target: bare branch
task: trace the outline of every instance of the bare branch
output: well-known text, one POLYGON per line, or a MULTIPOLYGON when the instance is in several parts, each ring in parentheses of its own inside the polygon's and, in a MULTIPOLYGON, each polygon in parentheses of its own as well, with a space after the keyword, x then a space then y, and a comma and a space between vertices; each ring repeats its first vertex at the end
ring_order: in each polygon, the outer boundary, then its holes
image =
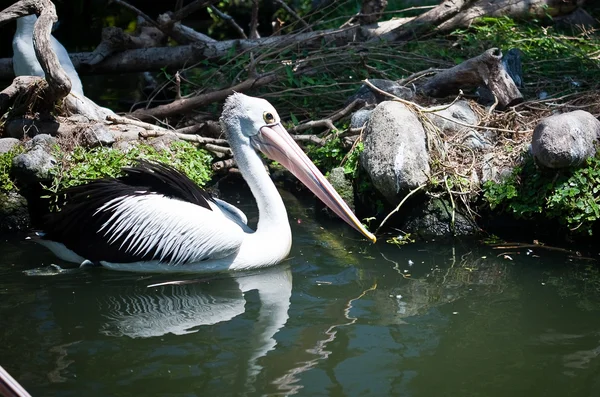
POLYGON ((325 139, 321 138, 316 135, 291 135, 294 140, 298 142, 307 142, 316 144, 322 146, 326 141, 325 139))
POLYGON ((175 114, 186 113, 198 107, 206 104, 223 100, 234 92, 244 92, 250 89, 255 88, 269 84, 282 77, 274 73, 270 73, 254 78, 250 78, 234 86, 189 98, 183 98, 168 104, 149 109, 139 109, 130 114, 131 117, 144 120, 167 117, 175 114))
POLYGON ((200 145, 213 145, 210 147, 216 148, 215 151, 226 153, 231 153, 224 149, 230 150, 229 148, 225 148, 220 145, 228 145, 228 141, 223 139, 210 138, 204 137, 198 136, 200 135, 183 134, 167 130, 147 130, 139 133, 139 136, 143 138, 158 137, 166 135, 173 135, 182 140, 189 142, 196 143, 200 145))
POLYGON ((335 113, 326 119, 310 121, 307 122, 294 127, 289 130, 291 132, 298 132, 317 127, 324 127, 330 130, 338 130, 333 123, 334 122, 344 117, 352 111, 358 104, 362 103, 362 101, 358 99, 355 99, 343 109, 335 113))
MULTIPOLYGON (((150 131, 154 131, 161 132, 162 134, 166 133, 171 132, 170 130, 163 128, 159 126, 132 119, 127 118, 116 115, 110 115, 106 117, 106 120, 111 122, 115 124, 134 125, 145 129, 150 131)), ((160 135, 155 135, 158 136, 160 135)))

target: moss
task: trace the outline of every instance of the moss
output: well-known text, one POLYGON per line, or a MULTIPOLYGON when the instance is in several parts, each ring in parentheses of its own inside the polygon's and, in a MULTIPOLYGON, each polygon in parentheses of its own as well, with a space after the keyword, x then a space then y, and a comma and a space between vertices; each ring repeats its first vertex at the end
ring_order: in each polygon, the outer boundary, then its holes
POLYGON ((170 164, 184 173, 197 184, 201 186, 205 185, 212 177, 211 163, 213 158, 207 151, 200 149, 189 143, 181 141, 172 142, 169 150, 156 149, 147 145, 138 145, 125 153, 116 149, 103 147, 89 150, 82 147, 76 147, 71 153, 65 153, 58 149, 56 156, 59 160, 59 165, 52 171, 53 177, 51 186, 46 187, 52 192, 56 192, 67 187, 79 185, 93 179, 108 177, 116 177, 121 175, 122 168, 133 165, 136 159, 146 159, 170 164))

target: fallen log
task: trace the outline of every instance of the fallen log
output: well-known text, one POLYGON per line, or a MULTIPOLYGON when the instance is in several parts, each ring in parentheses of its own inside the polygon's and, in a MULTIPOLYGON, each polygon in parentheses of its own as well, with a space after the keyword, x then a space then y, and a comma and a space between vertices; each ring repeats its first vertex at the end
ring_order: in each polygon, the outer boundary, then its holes
POLYGON ((467 27, 480 17, 499 17, 508 16, 514 18, 540 18, 553 17, 569 14, 584 4, 586 0, 460 0, 444 0, 441 4, 406 23, 395 28, 384 34, 379 38, 390 41, 408 40, 429 33, 442 33, 451 31, 455 29, 467 27))
POLYGON ((421 87, 421 91, 426 95, 434 97, 444 97, 457 94, 466 88, 476 88, 479 86, 486 86, 494 95, 498 101, 498 108, 502 109, 516 104, 522 102, 523 97, 502 63, 502 52, 496 48, 492 48, 478 56, 467 60, 452 68, 443 71, 435 75, 431 78, 421 87))

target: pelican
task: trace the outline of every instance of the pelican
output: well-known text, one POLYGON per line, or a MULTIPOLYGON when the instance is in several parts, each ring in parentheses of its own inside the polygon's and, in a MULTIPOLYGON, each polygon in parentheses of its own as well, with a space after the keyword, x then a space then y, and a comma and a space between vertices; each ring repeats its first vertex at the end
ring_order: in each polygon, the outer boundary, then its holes
MULTIPOLYGON (((36 76, 45 77, 44 72, 36 56, 33 44, 33 34, 34 26, 37 20, 37 15, 29 15, 17 19, 17 28, 12 42, 13 50, 13 69, 16 76, 36 76)), ((72 86, 71 91, 78 94, 82 97, 84 96, 83 91, 82 84, 67 51, 58 40, 51 36, 51 41, 52 47, 59 60, 61 65, 69 77, 72 86)))
POLYGON ((292 240, 291 231, 285 207, 256 150, 286 167, 343 220, 373 242, 377 239, 359 221, 344 201, 283 127, 276 109, 266 100, 235 93, 226 99, 220 121, 229 141, 235 160, 257 203, 259 218, 256 230, 249 229, 244 212, 229 204, 209 195, 184 175, 168 165, 140 160, 134 167, 124 169, 125 176, 109 179, 101 179, 64 190, 66 204, 61 210, 48 215, 42 232, 38 233, 36 240, 63 260, 80 264, 97 264, 116 270, 154 272, 174 271, 181 272, 210 272, 247 270, 274 265, 284 260, 290 251, 292 240))

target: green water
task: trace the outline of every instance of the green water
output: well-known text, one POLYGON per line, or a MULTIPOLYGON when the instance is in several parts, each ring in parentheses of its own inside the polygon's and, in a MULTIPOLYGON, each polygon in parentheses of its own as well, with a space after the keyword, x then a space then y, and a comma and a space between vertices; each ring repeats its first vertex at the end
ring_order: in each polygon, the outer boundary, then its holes
POLYGON ((58 263, 49 252, 20 236, 0 241, 0 362, 33 396, 235 396, 239 395, 364 396, 600 396, 600 279, 595 261, 570 258, 566 253, 537 249, 493 249, 474 242, 416 244, 400 248, 381 241, 372 247, 343 224, 315 222, 311 210, 287 197, 294 234, 294 247, 286 263, 268 270, 226 277, 206 277, 199 282, 175 286, 147 287, 155 283, 182 278, 176 276, 123 273, 99 269, 76 269, 59 273, 49 271, 49 264, 58 263))

